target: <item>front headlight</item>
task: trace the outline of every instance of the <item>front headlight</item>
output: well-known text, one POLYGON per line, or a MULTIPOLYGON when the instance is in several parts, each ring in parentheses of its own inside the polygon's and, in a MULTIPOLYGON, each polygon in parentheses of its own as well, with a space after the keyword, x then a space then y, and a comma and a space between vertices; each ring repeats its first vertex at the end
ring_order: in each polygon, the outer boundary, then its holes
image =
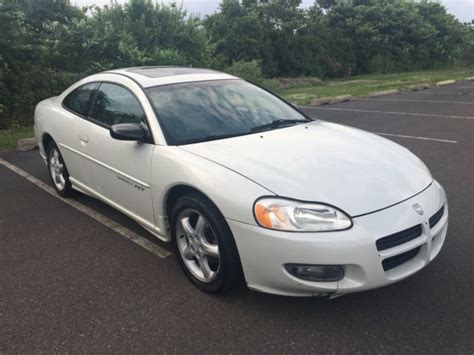
POLYGON ((330 231, 344 230, 350 228, 352 224, 351 218, 343 212, 334 207, 318 203, 308 203, 280 198, 273 198, 269 197, 257 200, 254 207, 254 213, 257 223, 262 227, 272 229, 288 231, 313 232, 330 231))

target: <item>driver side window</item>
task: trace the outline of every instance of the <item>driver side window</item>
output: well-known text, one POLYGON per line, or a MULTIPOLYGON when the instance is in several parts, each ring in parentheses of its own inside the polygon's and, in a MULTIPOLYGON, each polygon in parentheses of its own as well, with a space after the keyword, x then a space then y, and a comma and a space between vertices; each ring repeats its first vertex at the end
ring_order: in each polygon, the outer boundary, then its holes
POLYGON ((142 108, 136 97, 128 90, 121 86, 108 83, 102 83, 97 91, 93 105, 90 114, 91 118, 108 127, 115 124, 126 123, 133 123, 138 124, 144 121, 145 116, 142 108))

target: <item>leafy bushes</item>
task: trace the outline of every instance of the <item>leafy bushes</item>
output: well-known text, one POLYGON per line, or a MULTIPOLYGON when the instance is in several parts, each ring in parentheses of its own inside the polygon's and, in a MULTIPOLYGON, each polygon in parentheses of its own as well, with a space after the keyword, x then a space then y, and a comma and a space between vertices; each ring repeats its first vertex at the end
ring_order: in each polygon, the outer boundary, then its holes
POLYGON ((0 130, 15 127, 31 125, 32 121, 32 113, 36 104, 40 101, 51 96, 56 96, 76 81, 85 76, 84 74, 77 73, 57 72, 47 69, 33 67, 26 71, 17 72, 7 71, 4 82, 4 87, 3 98, 13 98, 5 102, 3 112, 0 112, 0 130))
POLYGON ((209 67, 225 71, 270 88, 287 88, 293 85, 317 85, 320 78, 341 77, 364 73, 405 71, 440 68, 463 64, 474 64, 474 30, 448 14, 442 5, 428 1, 356 0, 318 0, 310 8, 301 8, 301 0, 222 0, 219 11, 203 19, 188 15, 182 8, 175 5, 159 5, 150 0, 130 0, 124 5, 113 3, 103 8, 91 6, 79 9, 59 0, 26 1, 0 0, 0 129, 31 124, 33 108, 38 101, 57 94, 79 78, 95 72, 121 67, 148 65, 175 65, 209 67), (267 79, 276 77, 292 79, 267 79))
POLYGON ((249 61, 240 60, 235 62, 229 67, 224 70, 225 72, 247 80, 259 85, 262 85, 264 80, 260 61, 255 60, 249 61))

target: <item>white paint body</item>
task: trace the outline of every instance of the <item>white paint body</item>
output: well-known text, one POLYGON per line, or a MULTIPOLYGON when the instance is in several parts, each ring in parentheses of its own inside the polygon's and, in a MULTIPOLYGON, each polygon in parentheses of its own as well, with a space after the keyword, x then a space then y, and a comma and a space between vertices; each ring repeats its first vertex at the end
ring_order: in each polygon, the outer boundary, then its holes
POLYGON ((72 86, 59 96, 39 102, 35 112, 35 131, 41 154, 45 158, 45 148, 42 143, 45 134, 51 135, 57 144, 67 165, 74 188, 102 200, 134 219, 159 238, 169 242, 166 206, 166 199, 171 188, 180 185, 192 187, 207 196, 220 210, 229 224, 237 245, 247 284, 252 289, 283 295, 305 296, 325 293, 342 294, 379 287, 401 280, 421 269, 439 253, 447 232, 447 202, 444 190, 431 176, 424 164, 406 149, 382 137, 356 129, 322 121, 238 137, 180 146, 168 146, 152 108, 142 88, 173 83, 236 78, 225 74, 197 74, 151 78, 120 70, 91 76, 72 86), (156 144, 139 143, 112 139, 107 129, 82 118, 63 108, 61 104, 67 94, 84 83, 104 81, 116 83, 126 87, 139 98, 156 144), (253 215, 253 204, 259 197, 276 195, 304 201, 320 202, 336 206, 352 217, 353 227, 344 231, 309 233, 285 232, 265 229, 258 226, 253 215), (312 282, 294 278, 283 268, 286 263, 343 265, 346 277, 336 282, 312 282), (375 240, 422 223, 423 231, 421 236, 409 242, 387 250, 377 251, 375 240), (416 257, 393 269, 384 272, 381 261, 417 247, 422 246, 416 257), (441 220, 431 229, 428 224, 429 218, 444 205, 446 210, 441 220), (424 208, 424 215, 418 215, 412 207, 416 202, 424 208))

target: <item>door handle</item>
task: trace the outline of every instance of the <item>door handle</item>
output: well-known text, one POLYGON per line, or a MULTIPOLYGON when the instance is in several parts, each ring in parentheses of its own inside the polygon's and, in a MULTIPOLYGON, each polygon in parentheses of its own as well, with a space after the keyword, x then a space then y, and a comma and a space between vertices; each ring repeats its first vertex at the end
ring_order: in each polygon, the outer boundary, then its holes
POLYGON ((80 134, 79 138, 81 142, 86 143, 88 143, 89 139, 90 138, 86 135, 82 134, 80 134))

